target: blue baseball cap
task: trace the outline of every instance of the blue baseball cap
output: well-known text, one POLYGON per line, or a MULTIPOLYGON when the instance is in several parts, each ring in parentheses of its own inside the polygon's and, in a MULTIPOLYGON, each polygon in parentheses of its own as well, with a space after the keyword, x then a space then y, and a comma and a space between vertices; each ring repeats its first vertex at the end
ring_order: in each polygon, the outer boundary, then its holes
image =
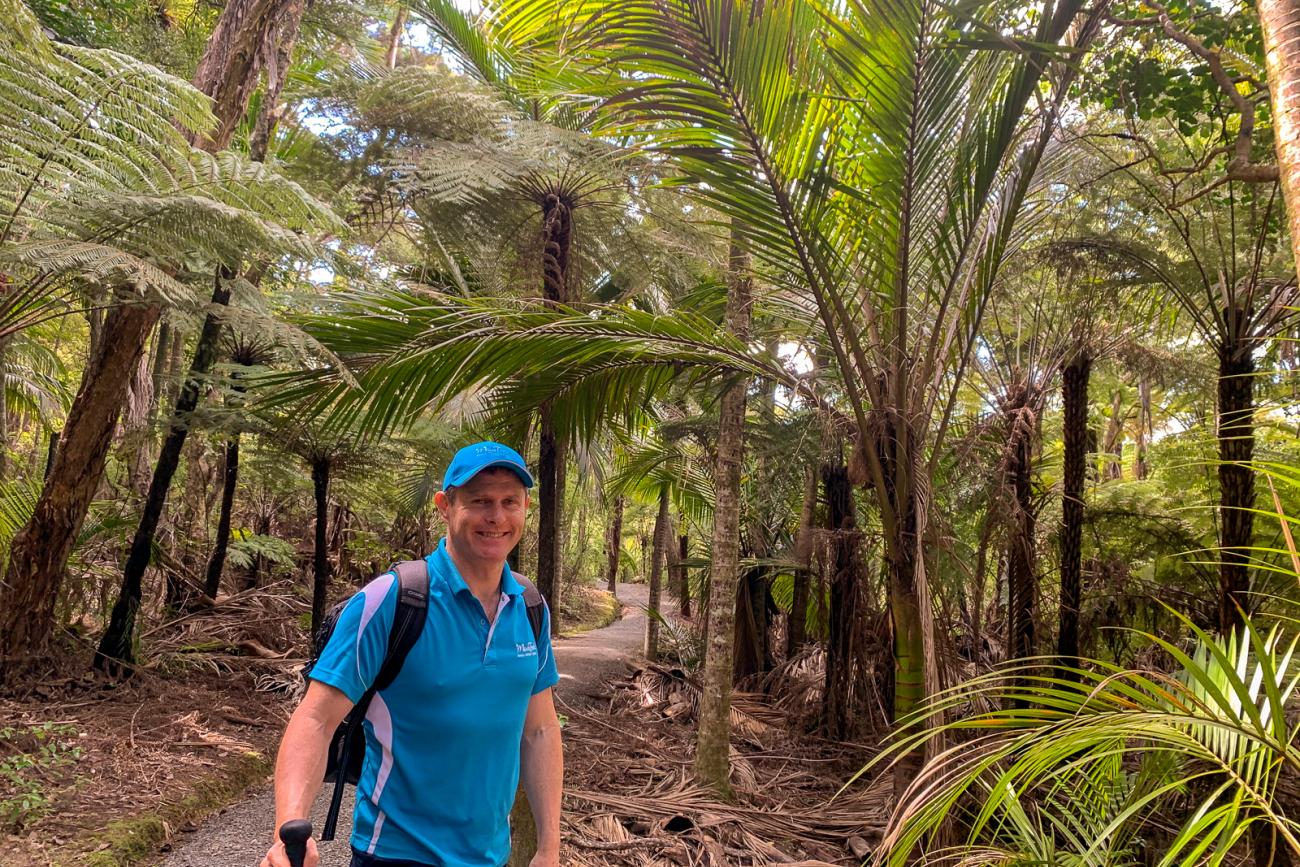
POLYGON ((521 455, 510 447, 491 441, 483 441, 462 448, 455 454, 444 475, 442 486, 443 490, 463 485, 479 472, 491 468, 505 468, 514 472, 526 488, 532 488, 535 484, 533 476, 529 472, 521 455))

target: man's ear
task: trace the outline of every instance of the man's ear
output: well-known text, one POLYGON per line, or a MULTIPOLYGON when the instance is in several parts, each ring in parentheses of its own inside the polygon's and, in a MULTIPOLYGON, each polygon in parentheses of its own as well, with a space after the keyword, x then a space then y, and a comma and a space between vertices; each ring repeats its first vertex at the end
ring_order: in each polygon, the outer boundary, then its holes
POLYGON ((435 506, 440 512, 446 509, 450 502, 445 491, 440 491, 435 493, 433 500, 435 506))

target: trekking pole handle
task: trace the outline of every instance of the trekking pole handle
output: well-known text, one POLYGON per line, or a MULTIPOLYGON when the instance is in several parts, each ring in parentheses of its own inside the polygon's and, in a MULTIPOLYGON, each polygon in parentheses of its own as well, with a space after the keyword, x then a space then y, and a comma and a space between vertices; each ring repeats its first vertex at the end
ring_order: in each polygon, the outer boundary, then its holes
POLYGON ((288 821, 281 825, 278 832, 280 839, 284 844, 286 855, 292 867, 303 867, 306 853, 307 842, 312 834, 312 823, 306 819, 296 819, 288 821))

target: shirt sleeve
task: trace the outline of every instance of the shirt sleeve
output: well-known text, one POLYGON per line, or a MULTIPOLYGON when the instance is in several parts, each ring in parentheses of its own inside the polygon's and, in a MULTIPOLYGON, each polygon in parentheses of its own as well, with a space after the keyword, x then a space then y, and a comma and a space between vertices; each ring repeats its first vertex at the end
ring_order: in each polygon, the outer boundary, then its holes
POLYGON ((539 661, 538 673, 533 686, 531 695, 535 695, 554 686, 560 680, 553 651, 551 639, 551 631, 549 607, 543 602, 543 617, 542 628, 537 642, 539 661))
POLYGON ((377 677, 387 651, 389 634, 395 615, 398 584, 394 573, 385 573, 370 582, 350 599, 340 614, 333 631, 320 657, 309 673, 309 678, 339 689, 355 704, 377 677))

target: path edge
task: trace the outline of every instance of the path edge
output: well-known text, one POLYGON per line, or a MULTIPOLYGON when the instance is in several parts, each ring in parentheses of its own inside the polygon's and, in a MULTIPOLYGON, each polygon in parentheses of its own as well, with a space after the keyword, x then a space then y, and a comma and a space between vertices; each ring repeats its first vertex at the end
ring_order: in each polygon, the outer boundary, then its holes
POLYGON ((133 867, 157 858, 163 845, 169 842, 185 824, 198 824, 213 814, 242 800, 249 789, 265 780, 273 768, 273 761, 261 752, 248 750, 229 757, 214 770, 200 778, 179 798, 165 801, 154 808, 110 823, 103 829, 86 835, 73 843, 71 848, 78 850, 66 864, 81 867, 133 867))

